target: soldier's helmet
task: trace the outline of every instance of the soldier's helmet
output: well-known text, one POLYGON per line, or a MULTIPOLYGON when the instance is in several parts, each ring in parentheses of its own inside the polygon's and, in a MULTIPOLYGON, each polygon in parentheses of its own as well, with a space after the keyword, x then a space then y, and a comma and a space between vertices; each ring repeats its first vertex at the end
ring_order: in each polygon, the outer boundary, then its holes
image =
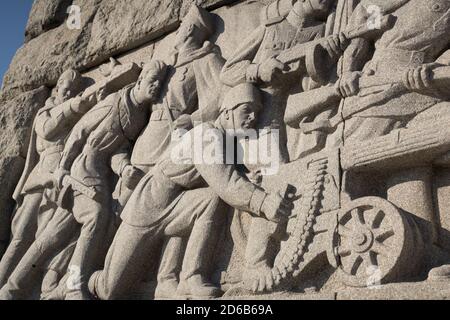
POLYGON ((183 20, 183 23, 187 23, 192 24, 199 28, 207 37, 211 36, 214 32, 214 24, 212 16, 209 12, 202 8, 197 5, 192 5, 189 11, 183 20))
POLYGON ((229 90, 225 97, 220 109, 220 114, 227 110, 233 110, 243 104, 247 103, 251 103, 257 111, 262 108, 262 102, 261 91, 257 87, 250 83, 243 83, 229 90))
POLYGON ((167 65, 163 62, 159 60, 152 60, 151 62, 145 63, 141 72, 140 78, 149 77, 150 77, 155 81, 160 80, 158 81, 163 82, 166 76, 167 72, 167 65))
POLYGON ((74 88, 73 91, 77 91, 81 90, 83 83, 83 79, 81 73, 74 69, 70 68, 61 74, 61 75, 58 80, 58 85, 60 85, 64 80, 68 80, 70 81, 73 88, 74 88))

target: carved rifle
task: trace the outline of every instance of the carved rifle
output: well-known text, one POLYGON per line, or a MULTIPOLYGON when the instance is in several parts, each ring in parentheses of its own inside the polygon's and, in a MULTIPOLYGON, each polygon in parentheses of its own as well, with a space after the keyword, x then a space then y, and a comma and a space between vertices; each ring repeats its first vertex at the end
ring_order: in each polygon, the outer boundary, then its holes
POLYGON ((81 182, 70 176, 66 175, 63 179, 62 186, 63 184, 63 188, 60 192, 57 199, 57 205, 64 209, 69 209, 70 199, 70 195, 72 195, 73 191, 79 192, 91 199, 95 199, 97 197, 97 193, 95 189, 87 186, 81 182))
MULTIPOLYGON (((321 87, 317 89, 290 96, 288 105, 293 107, 287 108, 285 116, 285 122, 291 126, 296 127, 302 118, 322 111, 328 107, 331 103, 339 101, 342 97, 337 86, 337 84, 330 86, 321 87)), ((404 86, 404 74, 399 73, 386 76, 364 76, 360 78, 359 85, 360 89, 362 89, 385 85, 395 85, 404 86)), ((435 68, 430 76, 430 81, 432 85, 441 88, 446 88, 450 87, 450 66, 440 66, 435 68)), ((302 124, 302 131, 309 132, 323 128, 334 128, 342 121, 341 117, 323 121, 320 123, 302 124)))
MULTIPOLYGON (((324 83, 331 66, 335 63, 328 53, 325 49, 324 44, 334 35, 302 44, 298 44, 291 48, 281 53, 275 58, 286 65, 301 60, 305 60, 307 71, 314 81, 321 83, 324 83)), ((345 36, 349 41, 357 38, 362 38, 369 37, 375 34, 386 31, 392 27, 395 21, 395 17, 392 15, 386 15, 381 18, 380 23, 376 28, 372 27, 367 24, 362 25, 349 31, 343 32, 345 36)))

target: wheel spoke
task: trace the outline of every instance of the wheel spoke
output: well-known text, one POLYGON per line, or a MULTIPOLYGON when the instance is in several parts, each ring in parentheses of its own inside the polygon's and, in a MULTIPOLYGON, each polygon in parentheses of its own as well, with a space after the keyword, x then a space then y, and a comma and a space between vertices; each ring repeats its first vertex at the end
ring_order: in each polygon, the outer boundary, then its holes
POLYGON ((374 234, 375 236, 376 241, 377 241, 381 243, 385 243, 386 241, 387 240, 395 235, 395 234, 394 230, 390 228, 386 228, 386 229, 379 230, 374 234))
POLYGON ((357 275, 358 271, 363 263, 364 261, 362 257, 358 254, 355 254, 350 257, 352 257, 351 264, 350 262, 351 269, 350 273, 353 275, 357 275))
POLYGON ((365 225, 364 214, 363 210, 362 209, 358 207, 358 208, 353 209, 351 213, 352 215, 352 220, 354 220, 354 222, 359 222, 360 225, 365 225))
POLYGON ((384 256, 388 256, 390 253, 391 248, 387 246, 380 242, 376 240, 375 240, 372 246, 371 250, 379 255, 384 256))
POLYGON ((368 225, 373 229, 378 229, 381 225, 385 217, 385 213, 381 210, 373 209, 374 210, 370 210, 369 217, 371 217, 366 219, 368 225))

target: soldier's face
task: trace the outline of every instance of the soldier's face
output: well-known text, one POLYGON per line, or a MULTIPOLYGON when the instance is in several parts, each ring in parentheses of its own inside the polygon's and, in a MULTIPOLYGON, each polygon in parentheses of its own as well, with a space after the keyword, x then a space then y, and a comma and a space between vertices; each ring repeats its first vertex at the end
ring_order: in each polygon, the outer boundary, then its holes
POLYGON ((256 120, 257 116, 256 109, 254 105, 250 103, 246 103, 241 105, 232 111, 233 113, 235 129, 237 130, 242 129, 250 129, 254 128, 256 124, 256 120))
POLYGON ((139 96, 135 97, 140 101, 150 102, 154 102, 157 98, 159 93, 160 85, 160 81, 155 79, 153 76, 145 76, 138 80, 137 85, 138 91, 137 89, 136 94, 139 96))
POLYGON ((71 80, 67 79, 59 79, 57 85, 57 97, 59 101, 63 102, 73 97, 73 84, 71 80))

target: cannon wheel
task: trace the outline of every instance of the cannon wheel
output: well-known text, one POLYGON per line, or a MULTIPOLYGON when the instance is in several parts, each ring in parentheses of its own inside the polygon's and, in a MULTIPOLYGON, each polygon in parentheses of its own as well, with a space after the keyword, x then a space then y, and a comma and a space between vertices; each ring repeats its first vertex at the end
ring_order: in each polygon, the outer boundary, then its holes
POLYGON ((400 211, 396 206, 381 198, 373 197, 366 197, 351 202, 340 210, 334 240, 334 249, 338 262, 338 277, 340 281, 349 286, 358 287, 365 287, 399 281, 401 277, 410 275, 420 259, 419 250, 422 246, 422 238, 415 222, 409 215, 400 211))

